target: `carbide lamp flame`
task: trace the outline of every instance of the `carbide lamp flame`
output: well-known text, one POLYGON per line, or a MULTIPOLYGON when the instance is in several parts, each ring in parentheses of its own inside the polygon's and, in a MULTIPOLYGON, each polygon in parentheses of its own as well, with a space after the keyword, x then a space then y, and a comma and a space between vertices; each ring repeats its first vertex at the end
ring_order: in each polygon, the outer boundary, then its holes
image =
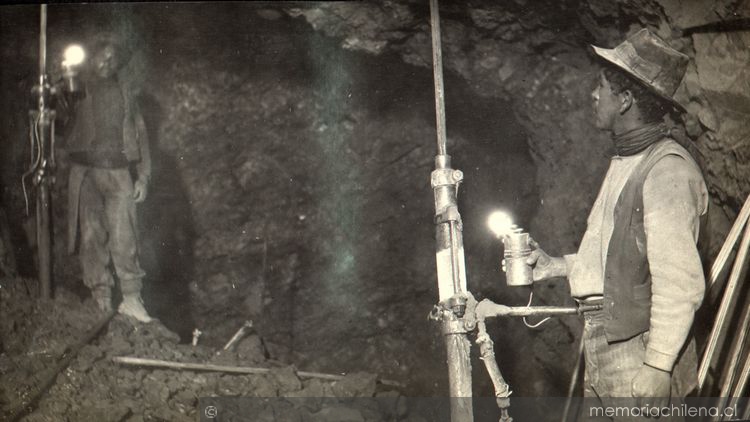
POLYGON ((502 211, 496 211, 491 214, 488 219, 488 226, 497 237, 502 240, 504 247, 504 255, 506 278, 506 282, 508 286, 528 286, 533 283, 532 268, 525 262, 531 252, 528 232, 524 233, 522 229, 513 224, 510 215, 502 211))
POLYGON ((81 65, 84 61, 86 56, 84 49, 79 45, 75 44, 70 46, 64 51, 63 58, 62 66, 65 68, 69 68, 81 65))
POLYGON ((74 44, 70 46, 64 51, 62 64, 63 72, 62 76, 65 83, 66 90, 71 93, 80 93, 83 89, 79 77, 79 69, 85 59, 86 55, 84 49, 79 45, 74 44))
POLYGON ((495 211, 489 216, 488 221, 488 225, 491 231, 499 238, 503 237, 509 234, 513 231, 514 227, 510 215, 502 211, 495 211))

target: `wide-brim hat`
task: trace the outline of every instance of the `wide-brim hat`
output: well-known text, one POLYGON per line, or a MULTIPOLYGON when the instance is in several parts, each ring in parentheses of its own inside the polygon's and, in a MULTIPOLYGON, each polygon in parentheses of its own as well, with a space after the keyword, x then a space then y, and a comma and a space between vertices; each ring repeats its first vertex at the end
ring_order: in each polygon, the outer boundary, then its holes
POLYGON ((649 30, 644 28, 633 35, 613 49, 591 46, 596 54, 641 82, 653 92, 683 110, 684 108, 674 97, 687 69, 689 57, 671 47, 663 40, 649 30))

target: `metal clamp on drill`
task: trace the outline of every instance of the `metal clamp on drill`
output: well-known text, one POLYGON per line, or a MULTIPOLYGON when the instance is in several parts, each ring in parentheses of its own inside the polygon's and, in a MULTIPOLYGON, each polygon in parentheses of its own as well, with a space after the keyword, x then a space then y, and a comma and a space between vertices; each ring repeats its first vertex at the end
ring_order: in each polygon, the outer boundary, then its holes
POLYGON ((463 181, 463 172, 459 170, 455 170, 451 168, 451 157, 448 155, 438 155, 435 160, 436 169, 431 174, 431 187, 435 191, 436 209, 435 224, 454 222, 461 224, 461 218, 455 200, 457 193, 459 184, 463 181), (453 201, 449 200, 452 193, 453 201), (440 206, 444 208, 437 208, 440 206))
POLYGON ((434 321, 443 322, 442 331, 444 335, 455 334, 466 334, 473 331, 476 327, 477 322, 475 310, 477 305, 476 301, 471 293, 461 293, 450 298, 435 305, 427 318, 434 321))

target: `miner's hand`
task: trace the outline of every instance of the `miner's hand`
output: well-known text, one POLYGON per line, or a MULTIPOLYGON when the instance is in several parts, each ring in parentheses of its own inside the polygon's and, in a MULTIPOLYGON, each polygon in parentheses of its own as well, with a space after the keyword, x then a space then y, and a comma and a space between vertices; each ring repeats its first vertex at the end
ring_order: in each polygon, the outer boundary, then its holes
POLYGON ((139 179, 134 184, 133 193, 134 201, 137 203, 141 203, 146 199, 147 193, 147 182, 139 179))
POLYGON ((549 256, 545 251, 541 249, 536 241, 530 238, 529 241, 530 245, 534 248, 526 261, 527 264, 533 266, 533 281, 540 281, 556 277, 562 277, 567 275, 567 267, 564 258, 549 256))
POLYGON ((669 405, 669 399, 671 388, 671 374, 666 371, 643 364, 632 381, 632 394, 636 401, 638 407, 648 406, 649 408, 656 407, 661 408, 669 405))

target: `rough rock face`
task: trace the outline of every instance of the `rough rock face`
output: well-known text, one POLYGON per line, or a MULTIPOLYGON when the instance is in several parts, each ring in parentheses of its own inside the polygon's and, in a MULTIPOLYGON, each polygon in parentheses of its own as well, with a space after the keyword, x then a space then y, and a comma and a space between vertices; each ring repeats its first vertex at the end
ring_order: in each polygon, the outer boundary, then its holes
MULTIPOLYGON (((155 141, 164 157, 173 157, 155 178, 152 207, 172 210, 148 211, 146 244, 154 248, 153 269, 167 277, 155 277, 154 286, 174 275, 164 268, 158 233, 180 232, 183 227, 193 227, 193 233, 168 235, 188 240, 191 261, 179 258, 182 279, 189 280, 190 313, 196 325, 204 328, 206 341, 224 342, 244 319, 253 319, 268 342, 271 355, 305 363, 306 367, 338 371, 375 370, 410 379, 419 391, 431 391, 437 377, 432 368, 440 361, 441 347, 425 317, 435 298, 432 205, 428 181, 434 154, 430 74, 390 56, 386 65, 360 53, 341 52, 334 42, 311 32, 298 35, 285 47, 277 33, 258 54, 257 64, 249 66, 226 50, 208 56, 190 55, 187 63, 158 56, 149 58, 150 66, 173 76, 169 81, 147 78, 147 90, 154 112, 155 141), (404 350, 430 350, 430 360, 404 350), (281 80, 275 72, 296 69, 281 80), (270 48, 286 48, 281 54, 270 48)), ((520 126, 509 119, 496 117, 505 111, 502 101, 481 101, 472 104, 461 81, 453 78, 460 88, 450 88, 460 106, 451 109, 466 122, 452 131, 451 150, 468 165, 467 176, 476 178, 465 194, 480 206, 516 202, 523 204, 533 193, 532 179, 517 184, 509 175, 529 171, 530 159, 523 150, 520 126), (472 129, 471 116, 484 116, 491 121, 481 130, 472 129)), ((497 252, 474 265, 493 275, 484 282, 496 284, 497 252)), ((484 213, 471 221, 472 230, 484 233, 484 213)), ((302 21, 291 21, 295 32, 305 27, 302 21)), ((154 294, 171 303, 155 286, 154 294)), ((173 311, 166 306, 160 314, 166 317, 173 311)), ((491 251, 482 238, 483 255, 491 251)))
MULTIPOLYGON (((121 77, 143 88, 142 105, 150 132, 155 167, 148 200, 139 208, 142 228, 142 263, 148 274, 144 292, 147 309, 187 340, 194 327, 202 329, 204 342, 221 346, 245 320, 253 320, 271 357, 326 371, 372 370, 408 381, 415 394, 431 394, 445 378, 441 362, 442 345, 426 315, 435 301, 432 201, 429 179, 435 153, 431 74, 390 54, 383 59, 341 50, 336 42, 310 30, 304 21, 250 5, 215 9, 199 5, 174 10, 160 6, 122 9, 122 13, 141 27, 140 35, 128 41, 138 48, 121 77), (190 36, 173 38, 175 28, 184 28, 190 36), (244 15, 253 25, 233 18, 244 15), (212 22, 225 22, 220 30, 212 22)), ((536 195, 532 177, 518 182, 511 175, 534 172, 522 130, 502 100, 475 97, 462 80, 449 74, 450 113, 453 117, 449 148, 472 183, 463 187, 462 200, 473 205, 465 213, 466 230, 476 234, 466 245, 477 282, 494 287, 501 278, 497 271, 499 247, 483 226, 490 207, 514 203, 527 221, 536 195)), ((75 258, 63 254, 67 165, 62 157, 55 192, 57 281, 86 297, 75 258)), ((69 40, 95 31, 74 7, 54 32, 64 32, 69 40)))
MULTIPOLYGON (((559 254, 573 251, 584 228, 585 219, 606 166, 609 141, 595 130, 590 121, 589 93, 596 63, 586 49, 588 43, 611 47, 641 27, 649 27, 691 58, 691 65, 678 97, 690 112, 685 118, 686 131, 705 158, 707 182, 715 204, 711 211, 708 256, 716 255, 729 223, 750 191, 747 180, 747 118, 750 89, 748 82, 748 32, 698 32, 683 36, 692 27, 724 19, 749 16, 750 3, 743 1, 690 2, 658 1, 609 2, 592 0, 573 5, 565 2, 506 2, 501 5, 490 2, 474 1, 459 5, 446 3, 441 6, 441 17, 444 66, 468 81, 478 94, 506 98, 513 102, 516 115, 527 131, 529 148, 536 165, 540 200, 530 227, 532 233, 549 251, 559 254)), ((424 6, 415 2, 401 3, 387 2, 379 5, 326 4, 304 9, 289 9, 288 14, 304 16, 313 28, 340 40, 342 47, 359 49, 374 54, 394 50, 406 61, 423 67, 431 64, 429 30, 424 6), (387 29, 372 35, 373 18, 379 20, 376 26, 387 29)), ((541 294, 545 300, 559 303, 566 296, 563 289, 554 288, 541 294)), ((546 352, 557 347, 534 347, 542 363, 553 357, 546 352)), ((560 341, 547 330, 541 337, 548 346, 560 341)))
MULTIPOLYGON (((149 309, 185 340, 195 326, 204 331, 203 342, 221 346, 245 320, 253 320, 270 357, 325 371, 371 370, 407 381, 417 394, 444 394, 443 346, 436 328, 423 318, 436 300, 431 192, 428 181, 435 152, 429 28, 426 1, 403 1, 277 5, 230 4, 217 8, 208 5, 60 6, 50 20, 57 44, 97 30, 95 22, 115 20, 137 51, 123 76, 144 87, 143 104, 155 154, 154 176, 149 199, 141 208, 143 264, 149 275, 144 294, 149 309)), ((675 0, 589 1, 572 2, 515 0, 501 3, 479 0, 441 4, 449 140, 455 166, 467 175, 460 192, 470 285, 473 292, 506 304, 524 305, 529 290, 504 288, 497 268, 500 248, 483 226, 491 209, 505 207, 553 255, 574 251, 606 167, 610 141, 590 124, 590 93, 597 65, 585 47, 590 43, 611 47, 642 26, 650 27, 692 58, 681 96, 689 111, 684 127, 705 157, 707 176, 715 206, 711 215, 712 251, 716 251, 729 222, 748 193, 747 118, 749 105, 747 32, 690 32, 690 28, 719 17, 746 16, 748 1, 680 2, 675 0)), ((575 358, 575 342, 580 325, 576 318, 563 318, 531 331, 515 320, 491 323, 501 368, 518 395, 562 396, 575 358)), ((19 19, 33 28, 36 14, 3 15, 0 32, 24 46, 17 62, 9 42, 1 48, 7 64, 0 72, 4 92, 13 93, 0 99, 4 138, 24 139, 26 108, 10 99, 24 96, 34 73, 34 37, 9 23, 19 19)), ((22 206, 17 182, 26 159, 23 142, 3 143, 2 184, 12 227, 20 227, 22 206)), ((59 281, 84 296, 75 260, 56 251, 59 281)), ((65 164, 61 161, 56 188, 56 246, 64 245, 65 164)), ((535 287, 535 303, 564 304, 569 300, 564 282, 535 287)), ((474 378, 482 394, 492 394, 481 370, 474 378)), ((167 350, 182 350, 171 337, 167 350)))
MULTIPOLYGON (((731 218, 750 190, 747 185, 745 151, 748 126, 745 122, 748 108, 747 30, 694 29, 699 26, 747 16, 750 12, 748 1, 680 2, 670 0, 622 2, 616 3, 592 0, 574 5, 561 2, 511 2, 502 6, 480 1, 469 2, 464 5, 446 4, 442 6, 443 47, 445 66, 468 80, 480 95, 504 96, 514 100, 520 120, 527 122, 531 150, 555 151, 547 157, 538 156, 540 185, 550 192, 560 191, 545 175, 568 169, 575 175, 586 166, 585 175, 597 176, 604 167, 576 164, 576 156, 599 157, 605 150, 606 141, 592 132, 585 109, 588 102, 587 76, 597 68, 585 50, 586 43, 612 46, 641 27, 649 27, 691 58, 691 65, 678 99, 688 108, 686 130, 706 157, 708 182, 719 204, 727 204, 726 212, 731 218), (570 140, 595 139, 584 144, 595 149, 587 154, 576 150, 567 158, 554 148, 548 125, 556 125, 561 135, 570 140)), ((380 4, 328 4, 312 8, 287 10, 293 16, 303 15, 313 28, 340 39, 342 47, 358 49, 375 54, 390 50, 398 51, 408 63, 430 66, 429 34, 424 7, 415 2, 380 4), (373 26, 384 29, 375 32, 373 26)), ((561 231, 546 235, 552 238, 570 238, 561 231)), ((543 221, 548 218, 543 211, 537 219, 543 221)), ((580 226, 580 220, 574 222, 567 227, 580 226)), ((572 148, 563 140, 566 152, 572 148)), ((570 215, 581 215, 575 208, 570 215)))
POLYGON ((748 160, 748 136, 750 132, 747 123, 750 112, 750 73, 748 73, 750 36, 748 32, 723 34, 692 34, 694 50, 695 66, 691 66, 687 89, 692 95, 690 106, 705 129, 698 141, 711 164, 709 176, 716 193, 722 199, 739 204, 750 190, 747 177, 740 177, 750 171, 748 160))
POLYGON ((17 268, 14 249, 9 226, 7 216, 3 208, 0 206, 0 277, 16 276, 17 268))

